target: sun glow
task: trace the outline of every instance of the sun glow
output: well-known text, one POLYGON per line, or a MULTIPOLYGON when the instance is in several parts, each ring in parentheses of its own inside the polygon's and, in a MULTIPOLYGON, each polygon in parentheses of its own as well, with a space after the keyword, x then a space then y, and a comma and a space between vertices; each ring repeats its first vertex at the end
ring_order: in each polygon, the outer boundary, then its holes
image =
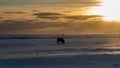
POLYGON ((94 8, 95 9, 91 12, 94 14, 98 14, 104 16, 104 19, 107 20, 111 20, 120 21, 120 6, 119 8, 120 4, 120 0, 101 0, 102 3, 100 7, 94 8))

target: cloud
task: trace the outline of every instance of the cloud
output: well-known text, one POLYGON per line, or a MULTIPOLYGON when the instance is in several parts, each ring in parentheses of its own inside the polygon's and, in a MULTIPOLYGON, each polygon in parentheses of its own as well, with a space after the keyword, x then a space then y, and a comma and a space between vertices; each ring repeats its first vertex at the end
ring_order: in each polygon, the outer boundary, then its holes
POLYGON ((101 2, 98 0, 43 0, 45 1, 40 1, 34 4, 40 4, 42 6, 57 6, 61 7, 59 6, 64 7, 74 7, 72 6, 77 7, 77 6, 80 7, 86 7, 99 6, 101 2))
MULTIPOLYGON (((31 13, 33 17, 34 16, 38 18, 39 19, 22 19, 24 20, 20 19, 21 20, 17 19, 7 19, 2 22, 0 22, 0 34, 5 33, 29 33, 27 34, 34 33, 55 33, 59 32, 70 33, 88 33, 86 32, 93 33, 119 33, 119 31, 116 31, 120 28, 120 24, 115 22, 108 22, 101 20, 102 16, 98 15, 71 15, 65 14, 58 12, 36 12, 34 13, 35 12, 31 13), (48 19, 47 21, 45 20, 48 19), (58 21, 53 21, 56 20, 58 21)), ((7 12, 8 14, 11 13, 9 14, 14 14, 14 12, 10 13, 12 12, 7 12)), ((17 13, 16 11, 15 14, 17 13)))
POLYGON ((90 21, 91 20, 95 20, 93 21, 101 19, 99 20, 101 20, 103 16, 97 15, 70 15, 59 13, 54 12, 56 13, 53 12, 44 12, 42 13, 41 11, 40 13, 36 13, 32 15, 35 16, 38 18, 45 19, 49 19, 53 21, 54 20, 58 20, 58 21, 62 19, 66 20, 67 21, 71 20, 76 21, 80 21, 80 20, 84 21, 89 20, 90 21))
POLYGON ((34 9, 33 12, 40 12, 40 10, 36 9, 34 9))
POLYGON ((20 6, 31 5, 32 2, 36 2, 37 0, 36 1, 32 0, 0 0, 0 6, 8 6, 6 7, 11 6, 20 6))
POLYGON ((53 34, 58 32, 61 33, 80 33, 78 34, 87 33, 104 33, 102 34, 109 33, 120 33, 119 28, 120 30, 120 23, 118 22, 114 22, 98 21, 88 21, 84 22, 84 23, 80 21, 78 22, 73 21, 63 22, 43 22, 32 20, 34 21, 28 20, 22 20, 24 21, 18 20, 4 20, 4 21, 0 23, 0 34, 4 34, 11 33, 11 34, 18 33, 22 34, 23 33, 31 34, 35 33, 33 34, 46 33, 53 33, 53 34))
POLYGON ((75 15, 73 16, 69 15, 71 16, 67 16, 64 18, 69 19, 80 20, 84 20, 94 18, 101 18, 103 16, 97 15, 75 15))
POLYGON ((69 6, 73 6, 86 7, 94 6, 98 6, 100 2, 98 1, 100 0, 0 0, 0 6, 18 6, 29 5, 33 5, 46 6, 50 6, 48 7, 53 6, 63 6, 61 7, 65 6, 65 7, 69 6))
MULTIPOLYGON (((7 33, 15 32, 19 32, 23 31, 23 32, 27 30, 30 30, 37 29, 41 30, 46 28, 55 27, 60 28, 58 27, 62 27, 65 25, 63 23, 59 23, 49 22, 42 22, 27 20, 20 21, 18 20, 4 20, 4 21, 0 23, 0 33, 7 33)), ((15 33, 13 33, 13 34, 14 34, 15 33)))
POLYGON ((63 11, 63 13, 70 13, 74 11, 68 11, 70 10, 66 11, 63 11))
POLYGON ((0 19, 4 18, 0 16, 0 19))
POLYGON ((58 32, 69 33, 67 34, 72 33, 84 34, 88 33, 95 34, 116 34, 120 33, 119 28, 120 30, 120 23, 118 22, 110 22, 102 21, 98 21, 96 22, 84 22, 86 23, 80 22, 76 22, 72 23, 74 22, 69 22, 68 26, 67 24, 66 26, 67 27, 65 27, 58 32))
POLYGON ((32 15, 37 16, 37 18, 48 19, 49 19, 53 20, 58 19, 64 16, 64 14, 51 12, 45 12, 41 13, 36 13, 32 15))
POLYGON ((27 14, 27 12, 19 11, 8 11, 4 12, 4 14, 27 14))

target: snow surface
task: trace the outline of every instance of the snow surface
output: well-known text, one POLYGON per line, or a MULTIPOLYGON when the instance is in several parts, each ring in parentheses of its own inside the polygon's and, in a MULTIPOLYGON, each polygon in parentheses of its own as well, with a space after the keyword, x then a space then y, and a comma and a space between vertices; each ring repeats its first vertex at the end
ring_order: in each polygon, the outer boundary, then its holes
POLYGON ((118 35, 64 35, 64 40, 65 38, 66 43, 62 45, 57 45, 56 40, 56 38, 59 36, 53 35, 1 35, 0 38, 0 68, 120 68, 120 36, 118 35))

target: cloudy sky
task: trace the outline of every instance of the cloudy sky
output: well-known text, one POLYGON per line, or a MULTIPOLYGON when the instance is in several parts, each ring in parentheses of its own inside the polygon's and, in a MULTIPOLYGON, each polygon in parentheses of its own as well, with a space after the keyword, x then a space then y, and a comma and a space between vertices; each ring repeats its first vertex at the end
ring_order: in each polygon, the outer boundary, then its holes
MULTIPOLYGON (((0 34, 54 34, 58 33, 77 34, 84 34, 88 33, 95 34, 113 34, 120 33, 119 29, 120 29, 119 19, 120 15, 117 13, 119 8, 117 8, 115 7, 119 5, 113 6, 111 7, 110 5, 114 3, 114 1, 104 0, 0 0, 0 34), (112 13, 109 12, 111 11, 112 13), (113 11, 114 9, 114 13, 113 11)), ((115 5, 118 1, 120 0, 116 0, 115 5)))

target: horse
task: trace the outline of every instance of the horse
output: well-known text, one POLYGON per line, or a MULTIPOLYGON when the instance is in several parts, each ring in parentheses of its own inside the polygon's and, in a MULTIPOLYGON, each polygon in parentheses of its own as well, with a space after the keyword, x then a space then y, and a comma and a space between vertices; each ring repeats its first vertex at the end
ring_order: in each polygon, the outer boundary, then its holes
POLYGON ((65 40, 62 38, 57 38, 57 44, 65 44, 65 40))

